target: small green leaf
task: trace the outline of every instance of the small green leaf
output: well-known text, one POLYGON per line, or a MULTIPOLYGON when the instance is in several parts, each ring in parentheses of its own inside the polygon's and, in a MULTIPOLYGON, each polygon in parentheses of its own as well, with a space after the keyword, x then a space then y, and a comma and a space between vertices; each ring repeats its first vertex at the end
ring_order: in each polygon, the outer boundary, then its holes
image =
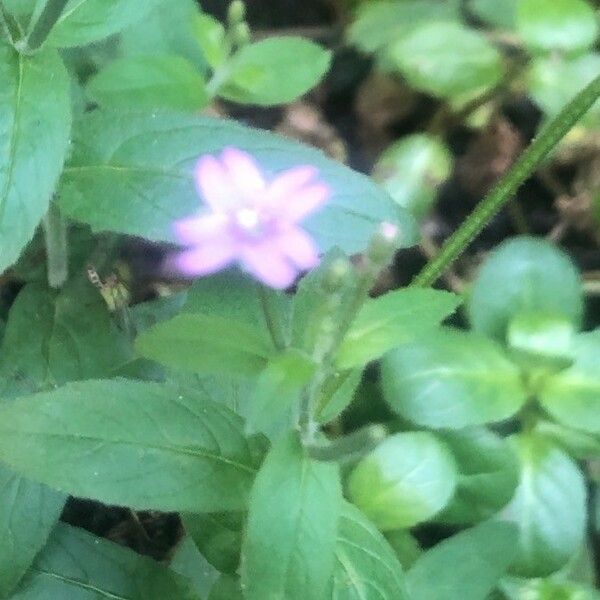
POLYGON ((341 414, 351 403, 362 378, 362 369, 355 369, 346 371, 334 371, 325 381, 321 389, 316 403, 317 407, 315 418, 321 423, 327 423, 331 421, 341 414))
POLYGON ((439 187, 451 174, 453 159, 449 149, 441 140, 428 134, 414 134, 405 137, 388 147, 380 156, 373 170, 373 176, 399 205, 405 208, 418 219, 422 220, 432 207, 439 187))
POLYGON ((0 408, 0 460, 22 474, 74 495, 96 499, 104 503, 167 511, 207 512, 240 509, 245 506, 254 471, 250 448, 242 433, 242 420, 223 406, 208 401, 204 395, 187 390, 185 395, 166 385, 119 380, 91 380, 63 386, 54 391, 25 397, 0 408))
POLYGON ((38 52, 35 56, 25 57, 0 40, 0 129, 3 141, 0 150, 0 238, 2 245, 0 256, 0 273, 17 261, 22 250, 31 239, 41 219, 46 213, 67 153, 71 122, 70 82, 67 72, 57 53, 51 50, 38 52))
POLYGON ((542 239, 523 236, 511 239, 500 244, 488 257, 481 268, 473 285, 467 306, 470 320, 474 329, 503 341, 509 322, 517 314, 524 311, 541 311, 562 316, 572 322, 575 327, 579 327, 583 312, 583 293, 580 275, 568 257, 549 242, 542 239))
POLYGON ((519 0, 469 0, 467 6, 470 12, 480 19, 494 26, 510 30, 514 29, 516 22, 516 10, 519 0))
POLYGON ((413 87, 444 98, 450 98, 458 102, 465 101, 498 84, 503 77, 503 66, 501 54, 482 34, 456 23, 427 23, 417 28, 394 44, 389 53, 389 59, 413 87))
POLYGON ((408 530, 402 529, 398 529, 385 532, 385 537, 388 542, 394 551, 398 559, 405 570, 410 569, 413 565, 423 553, 423 551, 415 537, 408 530))
POLYGON ((486 600, 515 557, 516 535, 515 527, 505 523, 495 522, 486 522, 447 539, 435 546, 424 554, 417 561, 407 574, 407 578, 411 597, 422 600, 486 600))
POLYGON ((537 423, 534 431, 541 437, 547 438, 564 449, 573 457, 578 460, 584 460, 600 458, 600 436, 586 433, 579 430, 569 428, 557 423, 551 421, 541 420, 537 423))
POLYGON ((519 480, 519 466, 517 458, 511 446, 503 439, 485 428, 441 432, 437 435, 451 450, 458 467, 458 481, 456 491, 449 505, 435 520, 451 524, 473 524, 491 517, 499 511, 512 499, 519 480))
POLYGON ((208 102, 204 79, 194 65, 184 58, 176 55, 157 55, 153 56, 123 58, 112 62, 88 81, 87 90, 91 97, 102 107, 118 109, 157 109, 164 108, 193 111, 203 108, 208 102))
POLYGON ((354 505, 344 502, 339 522, 339 529, 335 553, 336 559, 331 592, 327 597, 333 600, 408 600, 405 578, 402 568, 392 549, 382 535, 370 521, 354 505))
POLYGON ((592 433, 600 433, 600 373, 598 367, 600 363, 600 329, 588 333, 580 334, 575 341, 575 362, 571 367, 558 373, 546 379, 539 394, 539 400, 542 406, 558 421, 570 427, 592 433))
POLYGON ((382 530, 386 530, 411 527, 432 517, 447 505, 454 492, 457 480, 456 465, 449 451, 429 432, 411 432, 392 435, 358 463, 348 478, 347 487, 349 498, 382 530))
POLYGON ((95 598, 161 600, 172 597, 181 600, 201 600, 187 579, 149 558, 141 556, 128 549, 104 539, 94 536, 83 530, 59 522, 47 545, 38 557, 33 567, 11 599, 16 600, 35 600, 43 598, 55 598, 79 600, 95 598))
POLYGON ((592 47, 598 35, 598 20, 594 10, 586 0, 520 0, 517 7, 517 30, 527 47, 534 51, 544 51, 549 52, 555 50, 567 52, 577 52, 592 47))
POLYGON ((327 591, 334 568, 336 535, 342 500, 338 470, 336 466, 311 460, 307 455, 296 433, 291 433, 278 440, 269 453, 257 476, 251 493, 247 528, 242 553, 242 583, 246 600, 264 600, 268 598, 284 598, 288 600, 325 600, 328 596, 327 591))
POLYGON ((226 32, 224 27, 218 20, 211 16, 206 14, 200 14, 194 21, 194 29, 196 39, 203 53, 205 59, 212 69, 216 69, 224 63, 228 54, 228 43, 226 39, 226 32))
POLYGON ((141 355, 170 367, 187 370, 197 373, 212 374, 220 373, 238 375, 251 375, 260 372, 266 365, 269 358, 274 352, 274 348, 260 330, 244 323, 234 322, 221 317, 199 314, 181 314, 168 321, 160 323, 138 336, 135 346, 141 355))
POLYGON ((511 567, 512 572, 520 576, 531 577, 545 576, 563 567, 580 548, 583 542, 586 516, 586 491, 583 477, 578 467, 564 452, 547 440, 533 435, 521 435, 513 439, 521 462, 520 482, 513 500, 501 514, 504 519, 515 523, 519 527, 518 557, 511 567))
POLYGON ((252 154, 267 173, 272 175, 302 163, 311 164, 318 168, 323 180, 331 186, 334 194, 325 207, 306 219, 303 226, 316 240, 322 252, 337 246, 350 253, 363 251, 380 223, 385 220, 400 225, 404 247, 415 243, 417 236, 414 220, 369 179, 326 157, 319 151, 269 133, 255 130, 230 121, 190 115, 163 113, 131 113, 96 111, 86 114, 76 128, 72 156, 63 176, 60 192, 60 204, 64 213, 74 219, 87 223, 96 231, 106 230, 143 237, 156 241, 175 241, 172 226, 173 221, 197 213, 202 204, 193 184, 193 168, 201 154, 220 152, 225 146, 235 146, 252 154))
POLYGON ((289 103, 303 95, 315 86, 328 71, 332 54, 318 45, 304 38, 291 37, 273 37, 243 46, 235 55, 228 66, 229 75, 225 83, 218 91, 219 95, 233 101, 266 106, 289 103))
POLYGON ((460 303, 460 299, 452 293, 429 289, 406 288, 390 292, 375 299, 367 300, 353 322, 339 349, 336 362, 340 368, 347 369, 364 365, 370 361, 378 358, 394 347, 414 341, 424 332, 433 329, 443 319, 453 312, 460 303))
POLYGON ((204 557, 199 551, 191 537, 187 536, 179 542, 169 566, 175 572, 189 579, 194 589, 202 599, 207 597, 216 580, 219 578, 220 574, 204 557))
POLYGON ((382 362, 382 386, 386 400, 392 409, 403 417, 417 424, 429 427, 459 429, 465 427, 503 420, 514 414, 526 400, 526 392, 522 382, 520 370, 504 356, 501 348, 492 340, 459 330, 443 329, 436 332, 424 333, 418 340, 394 350, 386 355, 382 362))

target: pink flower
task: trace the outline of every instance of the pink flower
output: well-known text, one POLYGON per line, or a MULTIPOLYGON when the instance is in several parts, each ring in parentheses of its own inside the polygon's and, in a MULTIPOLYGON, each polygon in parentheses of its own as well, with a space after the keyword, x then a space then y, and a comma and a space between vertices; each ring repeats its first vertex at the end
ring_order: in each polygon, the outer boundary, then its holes
POLYGON ((177 240, 187 248, 174 257, 173 266, 178 272, 191 277, 212 274, 238 261, 245 270, 270 287, 284 289, 292 284, 300 272, 314 268, 319 262, 318 248, 313 240, 297 223, 323 205, 331 195, 330 187, 317 179, 318 170, 311 166, 298 166, 282 172, 271 181, 267 181, 253 157, 238 149, 230 147, 223 150, 220 156, 205 155, 200 158, 195 169, 195 180, 197 189, 207 206, 207 211, 176 222, 174 228, 177 240))

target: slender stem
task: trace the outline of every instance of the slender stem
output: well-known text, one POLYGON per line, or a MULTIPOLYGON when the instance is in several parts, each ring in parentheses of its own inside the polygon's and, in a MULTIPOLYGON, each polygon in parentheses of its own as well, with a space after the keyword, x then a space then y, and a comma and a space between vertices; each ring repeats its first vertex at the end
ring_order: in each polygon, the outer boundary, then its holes
POLYGON ((52 203, 46 216, 43 221, 43 226, 45 237, 47 260, 47 265, 48 282, 51 288, 60 288, 64 283, 68 276, 68 266, 67 233, 66 222, 60 213, 58 207, 52 203))
POLYGON ((275 303, 276 298, 274 294, 264 286, 257 282, 258 293, 267 326, 274 345, 278 350, 282 350, 287 347, 286 336, 283 329, 279 310, 275 303))
POLYGON ((535 170, 542 161, 572 127, 600 96, 600 76, 598 76, 571 101, 543 130, 516 162, 508 173, 480 203, 461 226, 444 244, 440 252, 417 276, 412 282, 411 286, 424 287, 433 284, 453 261, 461 254, 472 240, 504 205, 509 201, 520 186, 535 170))
POLYGON ((69 0, 47 0, 45 5, 36 21, 30 29, 30 32, 27 37, 20 45, 20 50, 25 53, 30 53, 40 48, 47 38, 52 29, 59 19, 68 1, 69 0))

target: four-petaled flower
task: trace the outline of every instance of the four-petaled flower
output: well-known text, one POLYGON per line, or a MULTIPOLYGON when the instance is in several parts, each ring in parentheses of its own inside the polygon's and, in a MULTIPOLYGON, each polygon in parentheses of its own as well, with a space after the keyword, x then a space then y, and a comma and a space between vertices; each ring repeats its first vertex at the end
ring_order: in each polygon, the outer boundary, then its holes
POLYGON ((173 258, 173 267, 181 273, 190 277, 207 275, 218 271, 238 261, 243 268, 268 286, 280 289, 288 288, 300 273, 316 266, 319 260, 318 249, 314 241, 298 224, 305 217, 323 205, 331 195, 330 187, 318 179, 318 171, 315 167, 306 165, 294 167, 279 174, 268 182, 251 155, 238 149, 230 147, 224 149, 219 157, 205 155, 200 158, 195 169, 195 180, 197 189, 209 210, 174 223, 174 229, 178 242, 187 248, 173 258))

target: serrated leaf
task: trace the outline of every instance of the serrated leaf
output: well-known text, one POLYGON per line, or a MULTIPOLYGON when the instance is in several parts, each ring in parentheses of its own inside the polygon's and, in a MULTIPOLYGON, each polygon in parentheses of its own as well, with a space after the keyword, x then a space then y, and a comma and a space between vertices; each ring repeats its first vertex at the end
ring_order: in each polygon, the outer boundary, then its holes
POLYGON ((336 362, 340 368, 345 369, 361 366, 379 357, 392 348, 415 340, 425 331, 435 328, 443 319, 453 312, 460 303, 460 299, 452 293, 429 289, 406 288, 390 292, 375 299, 367 300, 354 320, 339 349, 336 362))
POLYGON ((140 509, 201 512, 242 509, 245 505, 254 470, 250 448, 242 433, 242 420, 223 406, 208 401, 204 395, 186 389, 185 395, 166 385, 119 380, 89 380, 64 386, 55 391, 24 397, 0 408, 0 460, 22 474, 74 495, 96 499, 105 503, 124 505, 140 509))
POLYGON ((519 369, 505 357, 500 346, 486 338, 459 330, 446 329, 421 335, 418 340, 394 350, 387 354, 382 361, 382 383, 385 399, 393 410, 403 417, 417 424, 429 427, 458 429, 506 419, 515 413, 525 401, 527 396, 519 369))
POLYGON ((17 260, 24 247, 31 239, 41 219, 46 213, 66 156, 70 132, 71 118, 70 82, 65 68, 57 53, 52 50, 42 51, 31 57, 17 53, 12 47, 0 40, 0 136, 3 140, 0 150, 0 239, 3 247, 0 256, 0 273, 17 260))
POLYGON ((417 238, 413 219, 393 203, 386 194, 367 178, 324 156, 321 152, 272 134, 248 128, 230 121, 203 117, 158 113, 119 113, 96 111, 85 116, 77 127, 72 157, 63 177, 60 193, 60 205, 65 213, 75 219, 88 223, 96 231, 106 230, 144 237, 156 241, 175 241, 171 228, 173 221, 197 212, 201 204, 193 185, 193 168, 200 154, 220 152, 225 146, 236 146, 252 154, 266 172, 273 174, 301 163, 311 164, 319 169, 323 179, 332 186, 333 196, 327 205, 304 222, 305 228, 314 236, 323 252, 336 245, 348 252, 362 252, 381 221, 399 222, 404 245, 411 245, 417 238))
POLYGON ((291 433, 278 440, 269 453, 257 476, 251 494, 246 534, 242 551, 242 583, 246 600, 264 600, 268 598, 285 598, 289 600, 326 600, 330 577, 333 572, 337 525, 342 501, 341 488, 337 466, 311 460, 303 448, 297 433, 291 433))

